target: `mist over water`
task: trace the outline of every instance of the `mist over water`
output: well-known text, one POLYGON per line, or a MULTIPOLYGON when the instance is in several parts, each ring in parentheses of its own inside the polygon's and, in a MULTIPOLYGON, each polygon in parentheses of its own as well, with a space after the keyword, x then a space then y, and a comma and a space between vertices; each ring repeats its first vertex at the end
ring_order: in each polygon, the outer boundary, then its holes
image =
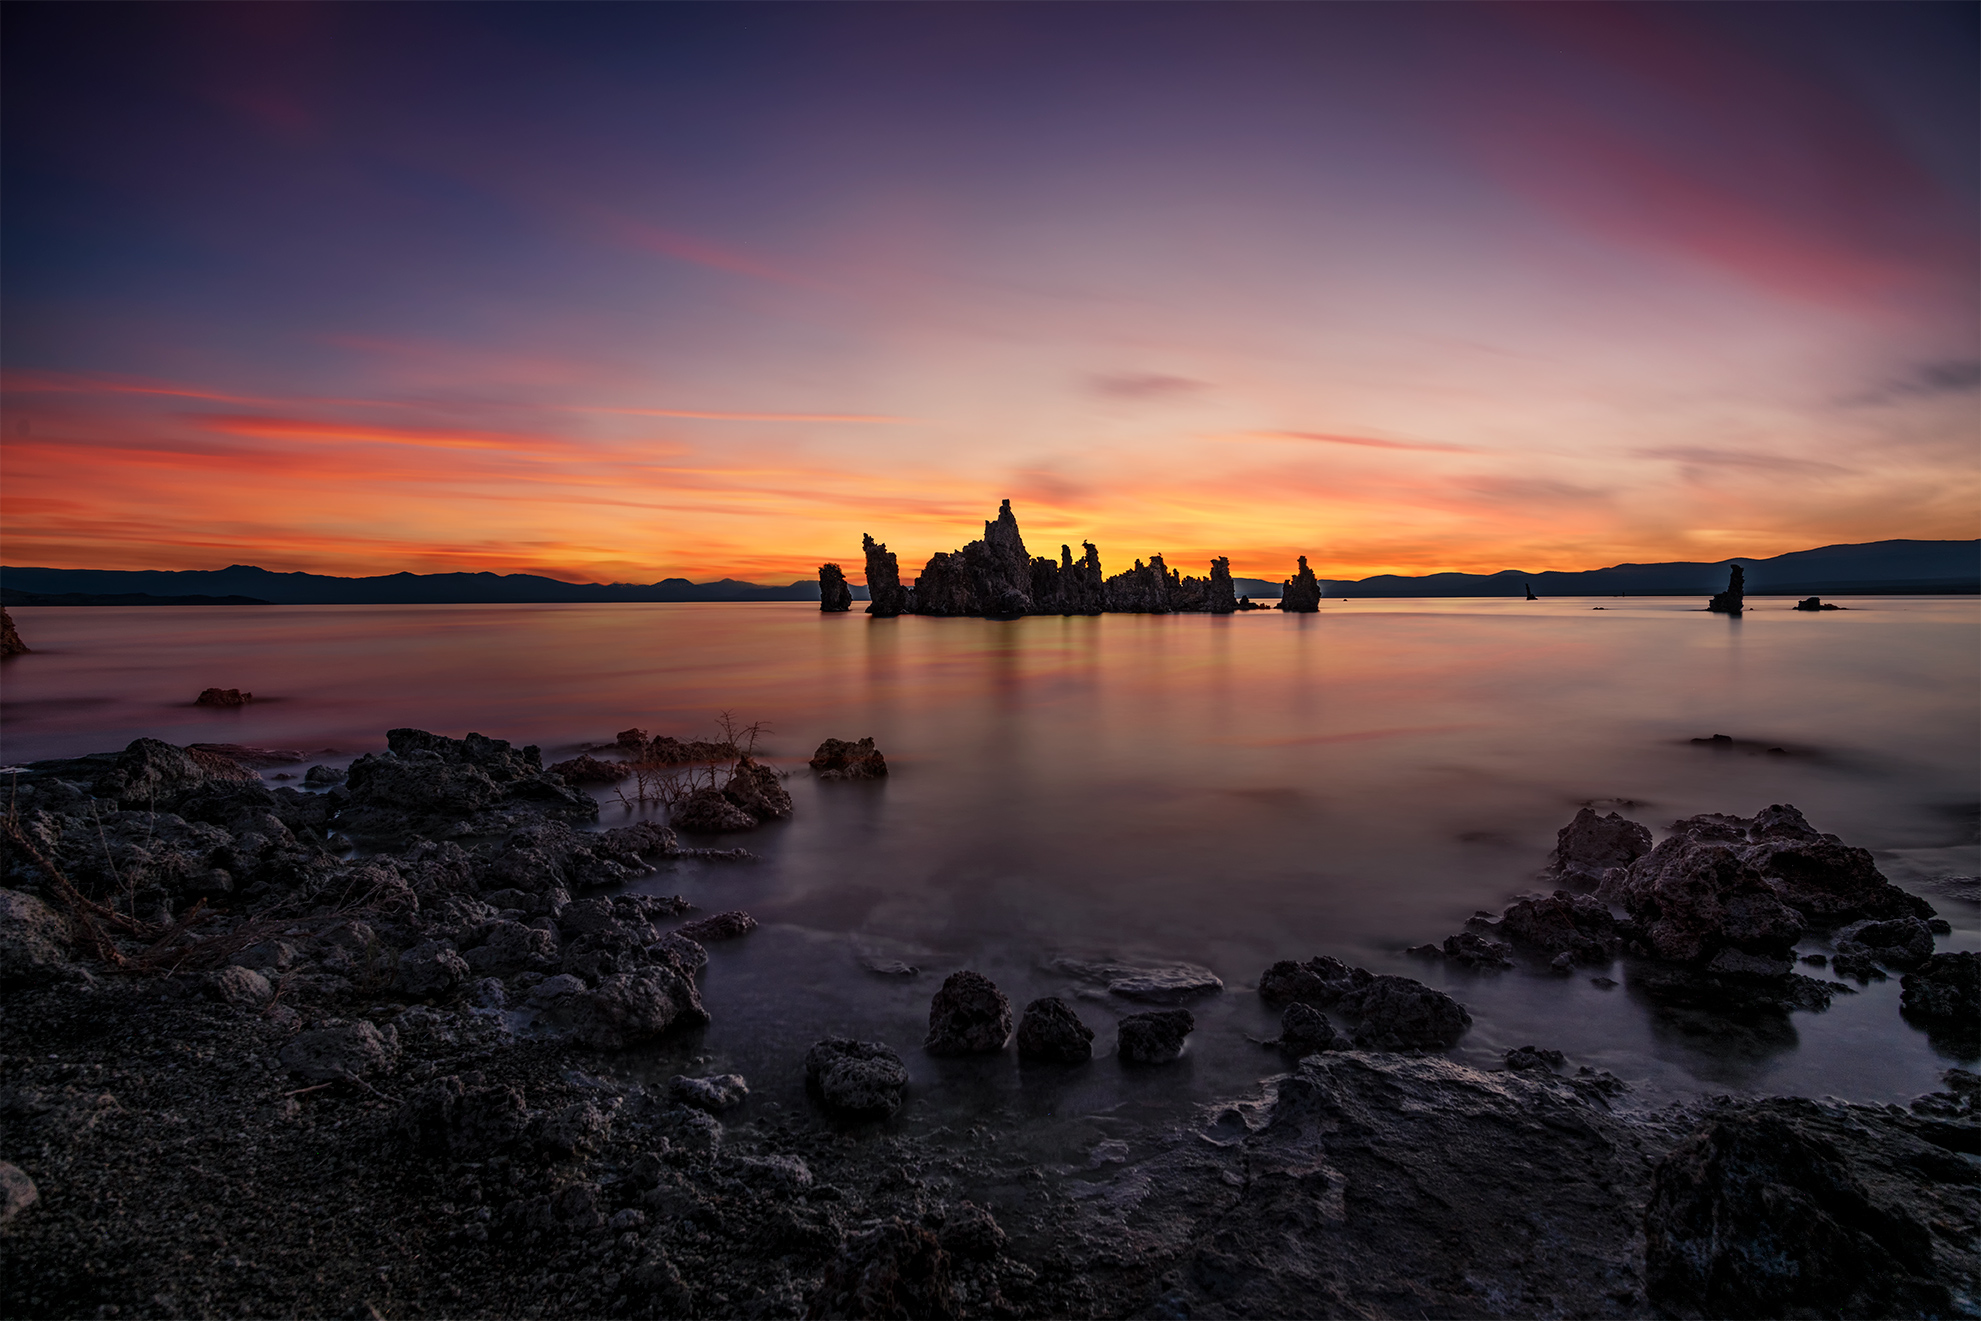
MULTIPOLYGON (((1626 1078, 1644 1098, 1706 1090, 1900 1100, 1932 1089, 1948 1062, 1898 1016, 1898 979, 1839 996, 1829 1012, 1759 1020, 1672 1015, 1635 994, 1622 961, 1614 991, 1533 968, 1478 976, 1400 955, 1533 887, 1557 829, 1589 801, 1661 829, 1677 816, 1794 803, 1816 827, 1873 850, 1888 877, 1927 896, 1956 929, 1941 949, 1981 948, 1976 909, 1932 890, 1934 878, 1980 871, 1981 671, 1975 598, 1854 599, 1848 611, 1809 616, 1770 599, 1732 620, 1688 600, 1327 601, 1317 616, 1115 616, 998 621, 822 615, 806 604, 20 609, 16 619, 34 654, 5 665, 0 726, 7 763, 117 748, 138 736, 299 749, 335 764, 384 745, 384 730, 403 725, 541 744, 548 763, 631 725, 683 738, 710 733, 715 711, 770 723, 769 761, 792 772, 793 819, 735 838, 765 859, 749 868, 673 863, 639 887, 757 916, 759 932, 713 948, 703 991, 714 1025, 621 1063, 665 1076, 691 1064, 745 1072, 761 1103, 797 1104, 801 1052, 829 1032, 885 1040, 904 1055, 915 1081, 904 1123, 954 1122, 994 1110, 1072 1116, 1163 1112, 1238 1091, 1284 1066, 1253 1041, 1278 1029, 1251 989, 1272 960, 1323 953, 1445 987, 1476 1019, 1453 1057, 1489 1065, 1508 1047, 1538 1043, 1626 1078), (928 997, 960 966, 986 972, 1015 1002, 1061 994, 1095 1030, 1100 1059, 1072 1072, 922 1055, 928 997), (1050 968, 1058 958, 1205 964, 1225 979, 1225 993, 1190 1004, 1199 1024, 1179 1065, 1134 1071, 1112 1058, 1113 1019, 1140 1010, 1050 968), (875 737, 894 773, 870 785, 814 782, 803 762, 824 737, 875 737), (209 711, 190 704, 209 685, 254 691, 244 711, 209 711), (862 965, 892 958, 922 967, 914 979, 886 979, 862 965), (1729 751, 1689 742, 1715 733, 1740 741, 1729 751)), ((607 789, 602 826, 628 819, 607 789)))

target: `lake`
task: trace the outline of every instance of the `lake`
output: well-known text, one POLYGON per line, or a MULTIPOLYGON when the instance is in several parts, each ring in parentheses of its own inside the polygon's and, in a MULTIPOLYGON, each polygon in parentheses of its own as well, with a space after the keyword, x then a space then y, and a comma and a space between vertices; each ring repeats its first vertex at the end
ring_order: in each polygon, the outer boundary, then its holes
MULTIPOLYGON (((138 736, 300 749, 333 764, 381 747, 390 726, 540 743, 548 763, 631 725, 684 738, 711 734, 717 711, 767 723, 769 760, 792 772, 793 819, 735 839, 763 856, 753 867, 674 863, 640 887, 755 914, 761 930, 713 949, 703 992, 714 1024, 621 1063, 638 1073, 731 1067, 749 1077, 761 1104, 798 1105, 797 1059, 819 1035, 884 1039, 909 1060, 917 1099, 900 1122, 926 1124, 1017 1113, 1107 1124, 1237 1092, 1283 1065, 1258 1044, 1278 1023, 1250 991, 1269 962, 1323 953, 1445 987, 1477 1020, 1452 1056, 1479 1065, 1530 1042, 1622 1076, 1646 1101, 1703 1091, 1797 1093, 1889 1102, 1932 1090, 1947 1061, 1899 1017, 1897 979, 1839 997, 1830 1011, 1757 1022, 1675 1016, 1635 994, 1624 963, 1614 990, 1533 970, 1474 975, 1400 954, 1533 887, 1557 830, 1586 802, 1661 828, 1677 816, 1794 803, 1821 829, 1873 850, 1888 877, 1929 897, 1956 929, 1941 949, 1981 949, 1976 907, 1932 890, 1935 878, 1981 871, 1976 799, 1981 776, 1981 603, 1971 598, 1852 599, 1848 611, 1805 615, 1772 598, 1732 619, 1677 599, 1327 601, 1317 615, 875 620, 793 604, 18 609, 31 654, 5 664, 0 730, 8 763, 119 747, 138 736), (1059 959, 1200 963, 1225 978, 1225 993, 1192 1004, 1199 1026, 1178 1065, 1138 1072, 1107 1057, 1071 1074, 1021 1069, 1012 1058, 937 1061, 919 1052, 929 997, 949 970, 970 966, 994 978, 1015 1002, 1062 994, 1111 1048, 1114 1018, 1138 1010, 1051 967, 1059 959), (878 784, 819 783, 803 764, 824 737, 875 737, 893 771, 878 784), (191 699, 209 685, 255 692, 243 711, 202 710, 191 699), (881 977, 863 964, 892 959, 924 969, 912 979, 881 977), (1730 751, 1690 742, 1716 733, 1738 740, 1730 751)), ((602 826, 629 817, 606 790, 602 826)))

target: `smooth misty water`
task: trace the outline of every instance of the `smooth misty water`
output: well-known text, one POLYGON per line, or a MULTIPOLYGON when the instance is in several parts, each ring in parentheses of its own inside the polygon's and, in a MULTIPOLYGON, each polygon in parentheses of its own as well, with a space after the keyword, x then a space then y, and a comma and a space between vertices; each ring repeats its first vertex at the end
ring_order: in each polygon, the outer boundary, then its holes
POLYGON ((794 818, 739 840, 766 858, 755 868, 675 864, 642 888, 683 894, 705 909, 747 908, 765 925, 748 939, 714 947, 704 989, 715 1025, 630 1063, 665 1074, 697 1061, 746 1073, 763 1102, 795 1103, 798 1057, 821 1034, 847 1033, 889 1041, 910 1061, 920 1123, 1002 1114, 1129 1115, 1234 1093, 1281 1066, 1248 1040, 1277 1030, 1251 989, 1269 961, 1324 952, 1447 987, 1478 1020, 1453 1056, 1480 1064, 1531 1041, 1624 1076, 1647 1097, 1700 1090, 1789 1092, 1896 1101, 1933 1088, 1947 1062, 1898 1016, 1896 979, 1776 1024, 1680 1019, 1621 989, 1529 971, 1474 977, 1399 955, 1530 888, 1557 830, 1583 802, 1619 800, 1654 829, 1681 815, 1795 803, 1819 827, 1874 850, 1888 875, 1927 894, 1957 929, 1941 948, 1981 948, 1975 908, 1930 892, 1933 877, 1976 873, 1981 687, 1975 599, 1858 599, 1847 613, 1799 614, 1770 599, 1740 620, 1704 614, 1693 600, 1329 601, 1317 616, 1039 618, 1008 622, 823 616, 807 605, 20 609, 17 622, 36 654, 6 663, 1 733, 9 762, 119 747, 138 735, 360 754, 399 724, 540 743, 549 761, 632 724, 684 737, 708 733, 717 709, 770 722, 772 761, 793 771, 794 818), (1120 1005, 1046 968, 1057 956, 1205 963, 1227 980, 1225 994, 1193 1005, 1200 1025, 1179 1065, 1138 1072, 1108 1056, 1072 1073, 1019 1068, 1013 1056, 954 1063, 919 1053, 929 996, 950 969, 976 967, 1020 1004, 1040 994, 1067 995, 1110 1051, 1120 1005), (818 784, 802 765, 821 738, 875 736, 895 773, 879 784, 818 784), (239 713, 195 709, 190 698, 211 685, 252 689, 258 700, 239 713), (901 958, 926 970, 906 983, 864 971, 862 957, 901 958), (1687 742, 1717 732, 1790 754, 1713 751, 1687 742))

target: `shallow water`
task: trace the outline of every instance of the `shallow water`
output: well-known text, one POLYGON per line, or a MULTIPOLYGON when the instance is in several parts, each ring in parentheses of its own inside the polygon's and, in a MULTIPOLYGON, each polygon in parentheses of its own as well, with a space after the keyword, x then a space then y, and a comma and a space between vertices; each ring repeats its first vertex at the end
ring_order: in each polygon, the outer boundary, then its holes
POLYGON ((885 1039, 909 1060, 918 1100, 902 1121, 921 1124, 1016 1112, 1073 1117, 1089 1137, 1120 1115, 1170 1113, 1278 1071, 1279 1058, 1246 1040, 1277 1031, 1250 988, 1271 960, 1325 953, 1447 987, 1477 1019, 1453 1056, 1481 1064, 1530 1041, 1631 1080, 1645 1100, 1705 1090, 1900 1100, 1931 1089, 1948 1062, 1897 1015, 1897 980, 1841 997, 1830 1011, 1759 1023, 1677 1018, 1634 995, 1624 964, 1615 991, 1533 970, 1471 976, 1399 955, 1531 887, 1558 828, 1590 800, 1657 827, 1683 815, 1794 803, 1819 827, 1874 850, 1888 876, 1928 896, 1956 928, 1941 948, 1981 948, 1976 908, 1932 891, 1933 878, 1981 871, 1976 825, 1981 762, 1981 661, 1975 599, 1857 599, 1847 612, 1802 615, 1771 599, 1739 620, 1703 613, 1694 600, 1329 601, 1316 616, 1034 618, 1008 622, 826 616, 804 604, 19 609, 16 621, 36 653, 5 664, 0 751, 10 763, 121 746, 138 735, 301 749, 334 763, 383 746, 383 730, 401 725, 540 743, 549 761, 632 724, 682 737, 709 734, 716 710, 770 723, 772 761, 793 771, 794 818, 737 840, 766 858, 754 868, 675 864, 642 887, 755 914, 763 929, 713 950, 704 988, 714 1025, 626 1063, 665 1074, 691 1064, 745 1072, 762 1103, 798 1104, 796 1060, 822 1034, 885 1039), (991 975, 1018 1005, 1046 993, 1067 996, 1111 1053, 1079 1071, 1021 1069, 1013 1058, 941 1062, 919 1052, 929 996, 947 972, 967 965, 991 975), (1226 980, 1226 993, 1190 1005, 1200 1022, 1183 1061, 1160 1069, 1125 1069, 1111 1056, 1114 1017, 1138 1010, 1050 970, 1056 957, 1207 964, 1226 980), (817 783, 802 764, 821 738, 875 736, 894 773, 878 784, 817 783), (258 694, 241 712, 194 708, 192 696, 216 684, 258 694), (901 959, 925 970, 907 981, 866 972, 862 958, 901 959), (1719 732, 1743 741, 1729 752, 1688 741, 1719 732))

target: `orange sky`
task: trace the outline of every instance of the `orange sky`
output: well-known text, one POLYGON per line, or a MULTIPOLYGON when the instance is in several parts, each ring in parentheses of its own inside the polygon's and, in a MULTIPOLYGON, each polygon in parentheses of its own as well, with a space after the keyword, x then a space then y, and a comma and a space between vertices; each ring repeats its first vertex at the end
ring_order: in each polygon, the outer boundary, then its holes
POLYGON ((1949 128, 1932 74, 1799 8, 1782 44, 1716 9, 1445 11, 1417 26, 1362 7, 1286 7, 1284 13, 789 15, 847 61, 842 76, 711 14, 707 69, 661 78, 637 45, 511 29, 549 16, 310 11, 247 32, 214 10, 154 81, 119 82, 115 58, 62 65, 63 20, 14 42, 53 61, 15 80, 38 114, 10 119, 9 158, 34 167, 9 187, 7 366, 0 393, 0 551, 8 565, 211 569, 234 563, 342 574, 491 568, 581 580, 800 579, 835 558, 857 579, 863 531, 898 551, 905 572, 971 538, 1008 496, 1035 555, 1093 539, 1110 573, 1154 552, 1189 571, 1224 553, 1240 575, 1283 578, 1301 553, 1326 577, 1764 556, 1826 543, 1981 534, 1972 126, 1949 128), (542 86, 497 97, 481 68, 499 55, 539 72, 542 86), (1078 51, 1118 43, 1110 22, 1140 27, 1101 74, 1078 51), (870 24, 925 58, 885 59, 870 24), (394 66, 384 35, 425 56, 394 66))

